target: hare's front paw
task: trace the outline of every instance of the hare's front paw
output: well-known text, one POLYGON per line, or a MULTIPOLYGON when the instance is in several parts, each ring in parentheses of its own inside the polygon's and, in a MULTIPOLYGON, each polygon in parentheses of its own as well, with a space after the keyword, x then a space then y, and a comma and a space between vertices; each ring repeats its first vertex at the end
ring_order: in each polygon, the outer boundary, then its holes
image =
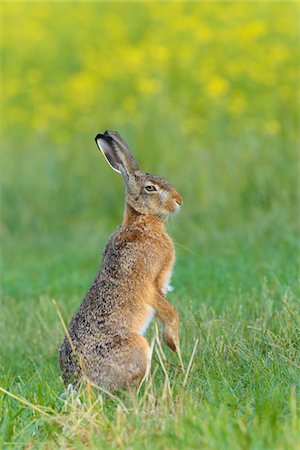
POLYGON ((179 342, 178 333, 177 329, 175 329, 169 326, 165 326, 163 329, 162 336, 162 338, 165 343, 172 351, 177 352, 179 347, 179 342))

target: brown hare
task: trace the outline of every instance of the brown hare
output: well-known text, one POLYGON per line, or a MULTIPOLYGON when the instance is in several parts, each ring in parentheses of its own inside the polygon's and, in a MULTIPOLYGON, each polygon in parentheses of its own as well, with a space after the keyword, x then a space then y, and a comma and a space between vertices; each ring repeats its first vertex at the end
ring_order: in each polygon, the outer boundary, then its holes
POLYGON ((126 188, 125 209, 123 223, 110 238, 105 249, 100 269, 93 283, 68 327, 69 336, 65 337, 60 352, 60 364, 64 381, 76 384, 86 377, 95 384, 111 391, 136 385, 142 380, 150 364, 150 348, 147 341, 143 336, 153 316, 157 316, 163 327, 162 338, 168 347, 175 351, 179 350, 178 325, 178 313, 164 296, 168 290, 174 261, 174 246, 164 227, 164 221, 182 205, 182 197, 166 179, 140 171, 134 157, 125 142, 117 132, 107 131, 96 136, 96 143, 111 167, 123 177, 126 188))

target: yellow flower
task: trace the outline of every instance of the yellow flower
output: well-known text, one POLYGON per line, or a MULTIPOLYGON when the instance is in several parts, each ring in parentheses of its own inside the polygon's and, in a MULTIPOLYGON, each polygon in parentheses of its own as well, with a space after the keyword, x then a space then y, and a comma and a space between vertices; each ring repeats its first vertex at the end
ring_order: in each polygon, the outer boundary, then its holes
POLYGON ((206 91, 208 96, 213 97, 218 97, 222 95, 227 92, 229 85, 226 79, 223 78, 219 76, 213 76, 209 81, 206 87, 206 91))
POLYGON ((265 34, 266 30, 266 26, 264 22, 256 20, 256 21, 250 23, 242 26, 240 29, 239 33, 239 37, 244 40, 253 40, 259 37, 264 34, 265 34))

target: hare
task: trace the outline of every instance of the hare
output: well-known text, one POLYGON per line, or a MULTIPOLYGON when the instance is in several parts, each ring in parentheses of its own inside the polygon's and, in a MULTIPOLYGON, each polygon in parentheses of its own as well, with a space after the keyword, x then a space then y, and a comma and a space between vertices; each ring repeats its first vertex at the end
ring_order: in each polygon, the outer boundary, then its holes
POLYGON ((65 338, 60 351, 60 363, 64 382, 77 384, 85 377, 97 385, 111 391, 133 387, 141 381, 149 368, 150 360, 150 348, 144 335, 152 318, 156 316, 163 326, 162 337, 166 345, 175 352, 179 349, 178 327, 179 323, 178 314, 174 307, 170 305, 165 296, 169 286, 175 256, 173 243, 165 231, 164 222, 172 214, 180 208, 182 197, 166 179, 140 171, 133 155, 120 135, 114 131, 107 131, 103 134, 98 134, 95 139, 98 146, 111 168, 122 175, 126 187, 125 210, 122 224, 111 236, 106 246, 101 267, 96 277, 68 328, 68 334, 65 338))

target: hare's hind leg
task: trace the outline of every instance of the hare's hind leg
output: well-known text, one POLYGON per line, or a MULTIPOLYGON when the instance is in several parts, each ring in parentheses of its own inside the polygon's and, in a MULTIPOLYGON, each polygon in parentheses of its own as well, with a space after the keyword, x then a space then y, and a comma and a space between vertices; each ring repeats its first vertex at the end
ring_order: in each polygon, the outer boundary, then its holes
POLYGON ((150 364, 151 351, 147 340, 142 336, 138 334, 131 334, 124 337, 120 338, 116 344, 111 347, 107 356, 97 361, 94 361, 91 367, 87 369, 87 376, 98 385, 111 391, 117 390, 121 388, 131 388, 137 385, 143 378, 146 374, 150 364))

